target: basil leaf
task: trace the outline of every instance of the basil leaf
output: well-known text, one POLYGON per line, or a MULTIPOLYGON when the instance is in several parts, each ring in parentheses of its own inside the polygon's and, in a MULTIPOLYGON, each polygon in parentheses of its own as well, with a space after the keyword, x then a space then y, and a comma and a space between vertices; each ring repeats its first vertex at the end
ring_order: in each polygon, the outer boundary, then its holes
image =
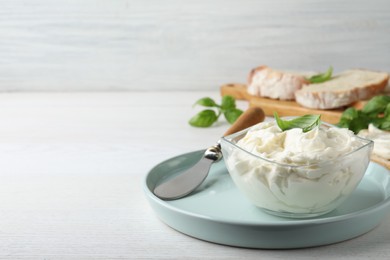
POLYGON ((195 102, 196 103, 192 106, 199 105, 206 107, 218 107, 218 106, 213 99, 212 99, 208 97, 203 97, 205 98, 202 98, 195 102))
POLYGON ((369 124, 372 124, 376 127, 382 130, 390 130, 390 96, 375 96, 369 100, 362 110, 358 110, 354 108, 349 108, 345 110, 342 114, 339 122, 337 125, 340 127, 348 128, 356 134, 358 134, 360 130, 368 128, 369 124))
POLYGON ((374 125, 378 128, 382 130, 386 130, 386 131, 390 130, 390 102, 386 107, 385 111, 384 112, 384 116, 382 117, 378 117, 374 123, 374 125))
POLYGON ((227 121, 231 124, 233 124, 243 112, 242 110, 234 108, 235 109, 231 109, 224 112, 224 115, 227 121))
POLYGON ((387 105, 384 112, 384 118, 385 118, 390 121, 390 103, 388 104, 387 105))
POLYGON ((244 112, 236 108, 236 102, 234 96, 224 95, 221 101, 221 105, 217 104, 213 99, 209 97, 205 97, 198 100, 194 105, 200 105, 206 107, 210 107, 215 108, 214 110, 208 109, 204 110, 200 112, 189 120, 189 124, 192 126, 201 127, 207 127, 212 125, 216 121, 217 121, 221 114, 224 114, 225 118, 230 124, 234 123, 239 116, 244 112))
POLYGON ((310 83, 314 84, 315 83, 321 83, 330 80, 332 78, 333 68, 331 65, 325 73, 318 74, 311 77, 307 79, 310 83))
POLYGON ((356 109, 352 107, 347 109, 342 113, 339 123, 336 125, 343 128, 347 128, 357 134, 360 130, 368 128, 369 122, 373 122, 374 118, 371 117, 360 110, 356 109))
POLYGON ((222 97, 221 109, 224 110, 234 109, 236 106, 235 100, 232 96, 226 95, 222 97))
POLYGON ((358 117, 359 112, 358 111, 358 110, 352 107, 351 107, 347 109, 342 113, 340 120, 337 125, 339 127, 345 128, 349 128, 351 121, 358 117))
POLYGON ((278 114, 274 111, 274 116, 279 127, 282 131, 284 131, 295 128, 301 128, 303 132, 307 132, 311 130, 320 124, 320 115, 306 115, 292 119, 293 120, 283 120, 279 118, 278 114))
POLYGON ((347 120, 351 120, 358 117, 359 113, 357 109, 352 107, 351 107, 347 109, 342 113, 341 118, 342 119, 347 120))
POLYGON ((390 96, 386 96, 382 95, 383 96, 376 96, 370 99, 366 105, 362 108, 362 111, 367 114, 373 115, 377 115, 384 112, 388 104, 390 104, 390 96))
POLYGON ((390 131, 390 120, 384 120, 380 125, 380 127, 379 127, 381 130, 390 131))
POLYGON ((367 129, 370 122, 372 122, 372 121, 369 117, 365 116, 360 116, 350 121, 349 124, 348 129, 352 131, 356 134, 358 134, 361 130, 366 129, 367 129))
POLYGON ((212 125, 216 120, 217 122, 218 117, 214 110, 203 110, 194 116, 189 120, 189 124, 192 126, 197 127, 208 127, 212 125))

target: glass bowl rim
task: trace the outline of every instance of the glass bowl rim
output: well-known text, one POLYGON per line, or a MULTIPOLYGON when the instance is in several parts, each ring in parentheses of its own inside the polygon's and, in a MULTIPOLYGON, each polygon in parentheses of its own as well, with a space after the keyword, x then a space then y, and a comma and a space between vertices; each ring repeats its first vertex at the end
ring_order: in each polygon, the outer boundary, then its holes
MULTIPOLYGON (((324 161, 307 164, 299 165, 294 164, 282 163, 257 155, 256 155, 237 145, 236 143, 232 142, 235 138, 240 137, 237 141, 243 138, 248 131, 259 124, 255 124, 257 125, 252 126, 240 131, 221 138, 221 141, 225 142, 246 153, 253 157, 264 161, 271 164, 275 164, 281 167, 296 168, 305 168, 330 164, 334 163, 335 161, 339 161, 359 151, 360 150, 369 146, 373 147, 375 141, 365 138, 361 137, 355 134, 354 136, 364 142, 361 146, 347 153, 342 155, 335 158, 324 161)), ((336 126, 325 122, 321 122, 320 127, 324 125, 329 128, 340 128, 336 126)), ((260 124, 265 122, 261 122, 260 124)), ((288 117, 291 118, 293 117, 288 117)), ((268 121, 271 122, 273 121, 268 121)))

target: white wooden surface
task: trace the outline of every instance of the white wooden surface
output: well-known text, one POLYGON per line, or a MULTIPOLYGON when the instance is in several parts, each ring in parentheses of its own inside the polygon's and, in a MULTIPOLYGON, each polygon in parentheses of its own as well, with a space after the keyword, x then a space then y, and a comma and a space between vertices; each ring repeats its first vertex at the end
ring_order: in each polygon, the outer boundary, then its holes
MULTIPOLYGON (((390 254, 390 216, 377 228, 364 235, 346 242, 316 248, 293 250, 253 250, 217 245, 195 239, 174 231, 159 220, 147 203, 142 190, 142 185, 145 175, 154 165, 173 156, 207 147, 215 142, 228 126, 224 121, 209 129, 192 128, 186 122, 198 109, 190 107, 195 100, 204 96, 219 98, 217 91, 204 92, 179 92, 77 93, 4 93, 0 95, 0 259, 299 259, 387 259, 390 254)), ((242 101, 239 106, 245 109, 247 104, 242 101)))
POLYGON ((293 1, 279 0, 212 0, 191 0, 187 1, 173 0, 160 1, 156 0, 56 0, 1 0, 0 8, 0 91, 48 91, 135 90, 212 90, 224 83, 245 82, 249 70, 258 65, 266 64, 276 68, 300 70, 324 70, 332 64, 336 71, 357 67, 390 71, 390 5, 387 0, 315 0, 297 0, 293 1))

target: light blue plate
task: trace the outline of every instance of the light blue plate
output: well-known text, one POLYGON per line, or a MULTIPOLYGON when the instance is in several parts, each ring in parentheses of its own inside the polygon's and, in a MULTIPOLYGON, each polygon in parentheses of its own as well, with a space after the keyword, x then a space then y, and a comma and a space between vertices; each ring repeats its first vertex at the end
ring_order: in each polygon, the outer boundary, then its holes
POLYGON ((330 244, 350 239, 368 232, 379 224, 390 211, 390 172, 385 168, 375 163, 370 163, 365 176, 355 192, 336 210, 320 217, 308 219, 291 219, 273 216, 252 205, 235 187, 226 169, 223 161, 214 164, 205 182, 191 195, 181 199, 170 201, 163 201, 155 196, 152 191, 157 184, 191 166, 200 159, 204 151, 198 151, 181 155, 160 163, 151 170, 146 177, 144 185, 144 190, 150 204, 157 215, 161 220, 176 230, 193 237, 211 242, 238 247, 280 249, 309 247, 330 244))

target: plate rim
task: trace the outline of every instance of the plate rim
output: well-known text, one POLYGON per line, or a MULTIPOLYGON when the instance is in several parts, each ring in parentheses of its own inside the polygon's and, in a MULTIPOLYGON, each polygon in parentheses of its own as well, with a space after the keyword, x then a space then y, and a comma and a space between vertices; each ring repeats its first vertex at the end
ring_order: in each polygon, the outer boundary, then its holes
MULTIPOLYGON (((381 211, 385 208, 390 207, 390 194, 380 202, 369 207, 345 214, 335 216, 310 218, 300 219, 286 218, 287 222, 283 222, 283 217, 279 223, 271 223, 247 221, 246 222, 223 219, 216 219, 210 216, 196 213, 176 207, 169 203, 157 197, 149 188, 147 184, 148 180, 155 169, 159 167, 159 166, 177 158, 187 155, 198 153, 205 150, 197 150, 190 152, 181 154, 167 159, 159 163, 150 169, 143 179, 143 189, 146 196, 147 196, 155 202, 168 209, 177 213, 184 215, 218 223, 230 225, 237 225, 251 227, 295 227, 325 224, 344 221, 356 217, 363 217, 367 215, 373 214, 378 211, 381 211)), ((370 160, 370 164, 372 164, 383 169, 390 178, 390 171, 383 166, 370 160)), ((365 176, 362 181, 366 178, 365 176)))

